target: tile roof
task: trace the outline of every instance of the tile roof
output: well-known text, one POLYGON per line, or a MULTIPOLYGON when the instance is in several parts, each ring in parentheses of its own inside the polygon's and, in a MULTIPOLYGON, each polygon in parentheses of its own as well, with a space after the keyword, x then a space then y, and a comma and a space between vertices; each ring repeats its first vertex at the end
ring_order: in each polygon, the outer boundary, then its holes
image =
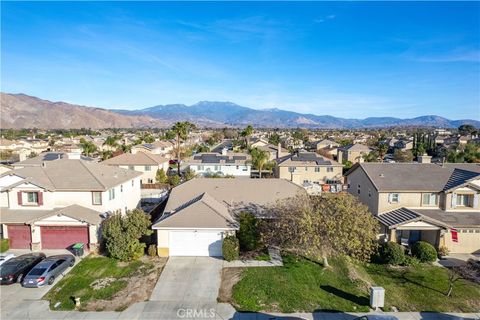
POLYGON ((162 164, 169 161, 169 160, 165 158, 160 155, 147 153, 140 151, 134 154, 130 153, 124 153, 106 160, 101 163, 108 165, 157 165, 162 164))
POLYGON ((80 160, 68 159, 60 159, 62 160, 51 161, 42 166, 36 166, 20 168, 4 173, 0 177, 7 175, 17 175, 34 184, 49 190, 68 191, 91 191, 96 190, 98 191, 107 190, 122 183, 129 181, 136 177, 141 176, 141 172, 80 160))
POLYGON ((207 193, 204 193, 183 204, 174 210, 160 218, 158 222, 155 223, 154 228, 207 228, 230 229, 238 229, 238 226, 234 219, 225 205, 219 202, 207 193))
POLYGON ((232 153, 228 152, 226 156, 218 153, 201 153, 197 154, 190 158, 185 161, 186 163, 195 164, 199 163, 204 164, 230 164, 234 165, 237 164, 241 165, 245 165, 247 161, 251 159, 250 155, 243 153, 232 153))
POLYGON ((363 169, 378 191, 425 191, 438 192, 443 191, 448 182, 452 185, 458 184, 461 177, 470 177, 475 174, 466 174, 454 169, 460 169, 466 171, 480 173, 480 165, 476 164, 453 164, 443 165, 427 163, 361 163, 353 167, 346 175, 347 176, 355 170, 363 169), (452 175, 455 171, 454 178, 452 175))
POLYGON ((67 207, 57 208, 49 210, 35 210, 2 208, 2 212, 1 219, 2 223, 22 223, 31 224, 40 220, 56 215, 63 215, 77 220, 87 222, 88 224, 99 225, 102 219, 99 212, 79 205, 71 205, 67 207))

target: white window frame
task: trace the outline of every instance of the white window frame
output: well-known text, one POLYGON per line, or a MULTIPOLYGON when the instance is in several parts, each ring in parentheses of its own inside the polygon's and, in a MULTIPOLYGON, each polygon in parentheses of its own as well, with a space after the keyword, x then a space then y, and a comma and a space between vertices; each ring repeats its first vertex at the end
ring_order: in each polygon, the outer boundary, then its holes
POLYGON ((436 193, 423 193, 422 196, 422 206, 437 206, 438 204, 438 194, 436 193), (432 204, 432 196, 434 196, 434 201, 432 204), (425 201, 426 197, 428 197, 428 202, 425 201))
POLYGON ((115 198, 115 188, 112 188, 108 190, 109 194, 109 200, 114 200, 115 198))
POLYGON ((389 202, 391 203, 398 204, 400 201, 400 194, 398 193, 389 193, 389 202))
POLYGON ((327 167, 327 172, 333 172, 333 170, 334 172, 333 167, 327 167))
POLYGON ((37 191, 27 191, 26 194, 26 204, 29 205, 38 205, 39 202, 38 201, 39 196, 37 191), (31 194, 34 199, 33 201, 30 201, 30 196, 31 194))
POLYGON ((92 191, 92 204, 95 205, 102 205, 102 192, 100 191, 92 191), (96 195, 99 195, 99 199, 96 199, 96 195), (98 200, 100 201, 95 201, 98 200))
POLYGON ((151 166, 149 165, 145 165, 144 168, 145 171, 151 171, 151 166))

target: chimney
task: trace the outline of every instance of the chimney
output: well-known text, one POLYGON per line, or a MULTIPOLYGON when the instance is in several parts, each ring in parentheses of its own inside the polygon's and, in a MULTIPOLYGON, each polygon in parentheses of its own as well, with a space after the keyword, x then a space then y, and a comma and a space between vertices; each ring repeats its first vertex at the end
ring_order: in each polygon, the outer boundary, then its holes
POLYGON ((227 154, 228 149, 227 149, 225 146, 222 150, 221 154, 224 156, 228 155, 227 154))
POLYGON ((431 163, 431 156, 426 155, 428 154, 423 154, 425 155, 419 156, 417 158, 417 162, 420 163, 431 163))
POLYGON ((282 147, 280 141, 277 146, 277 158, 281 158, 282 156, 282 147))

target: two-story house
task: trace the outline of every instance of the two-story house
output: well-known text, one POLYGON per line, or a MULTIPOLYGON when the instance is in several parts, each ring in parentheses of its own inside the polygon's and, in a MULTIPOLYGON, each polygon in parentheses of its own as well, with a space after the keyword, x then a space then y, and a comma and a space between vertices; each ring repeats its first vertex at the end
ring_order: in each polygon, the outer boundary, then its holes
POLYGON ((364 161, 364 156, 368 154, 372 151, 371 148, 365 145, 356 143, 358 144, 349 145, 343 147, 339 147, 337 151, 337 161, 340 163, 344 163, 344 161, 349 161, 352 163, 359 163, 364 161))
POLYGON ((172 153, 173 153, 175 147, 174 143, 173 143, 169 141, 156 141, 152 143, 147 143, 133 146, 131 149, 131 153, 134 154, 138 152, 143 152, 147 153, 163 155, 164 156, 168 156, 172 153))
POLYGON ((158 154, 153 154, 140 151, 134 154, 130 153, 126 153, 113 157, 102 162, 102 164, 138 171, 142 172, 140 179, 141 184, 151 184, 155 183, 156 175, 157 170, 162 169, 167 173, 169 166, 169 160, 165 158, 158 154))
POLYGON ((288 180, 298 185, 304 186, 312 184, 321 185, 336 185, 342 183, 342 171, 343 165, 335 161, 322 156, 313 152, 299 152, 287 155, 276 160, 275 177, 288 180))
POLYGON ((362 163, 354 166, 346 175, 348 187, 348 192, 358 197, 360 201, 367 205, 374 216, 379 220, 381 227, 380 237, 386 241, 394 241, 407 245, 420 240, 429 242, 436 247, 445 246, 453 253, 480 253, 480 209, 479 205, 480 183, 480 164, 462 164, 402 163, 362 163))
POLYGON ((231 152, 224 148, 221 153, 199 153, 185 160, 185 163, 189 169, 193 171, 200 176, 221 175, 219 176, 251 177, 251 156, 245 153, 241 153, 231 152))
POLYGON ((2 236, 10 240, 10 247, 16 249, 60 249, 67 248, 76 242, 82 242, 92 249, 98 245, 99 227, 103 216, 117 212, 123 213, 137 207, 140 201, 140 172, 118 168, 81 160, 69 159, 61 159, 46 162, 38 166, 29 166, 12 170, 0 175, 0 222, 2 226, 2 236))

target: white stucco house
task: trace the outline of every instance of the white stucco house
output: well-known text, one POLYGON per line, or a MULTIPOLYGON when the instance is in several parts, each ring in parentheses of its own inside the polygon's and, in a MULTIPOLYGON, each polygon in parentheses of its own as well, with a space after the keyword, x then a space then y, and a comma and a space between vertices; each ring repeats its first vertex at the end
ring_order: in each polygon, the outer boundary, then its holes
POLYGON ((196 173, 200 176, 207 176, 216 174, 222 176, 250 177, 251 173, 251 156, 245 153, 240 153, 230 152, 225 149, 223 149, 222 153, 199 153, 185 160, 185 164, 189 167, 188 168, 196 173))
POLYGON ((2 237, 10 239, 10 247, 16 249, 61 249, 70 247, 73 243, 82 242, 91 248, 97 246, 99 229, 102 218, 107 214, 117 212, 123 213, 137 207, 140 201, 140 180, 141 172, 124 169, 76 159, 60 159, 58 160, 45 162, 40 165, 20 168, 3 173, 0 177, 0 208, 1 212, 0 221, 2 228, 2 237))

